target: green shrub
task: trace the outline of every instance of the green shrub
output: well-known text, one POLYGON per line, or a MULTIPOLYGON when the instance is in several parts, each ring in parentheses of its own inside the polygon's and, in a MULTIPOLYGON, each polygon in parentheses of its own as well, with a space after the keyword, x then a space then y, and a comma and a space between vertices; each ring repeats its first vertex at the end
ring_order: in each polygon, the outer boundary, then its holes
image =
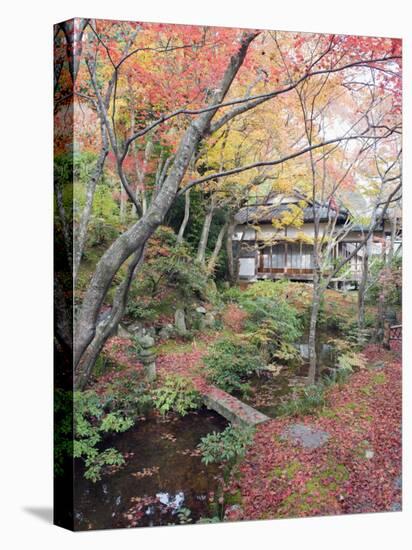
POLYGON ((287 280, 280 280, 278 281, 259 281, 249 285, 247 289, 242 293, 245 297, 253 299, 260 298, 279 299, 283 299, 285 288, 289 283, 287 280))
POLYGON ((243 292, 239 287, 233 286, 228 289, 224 290, 221 295, 224 302, 227 303, 235 303, 240 302, 243 292))
POLYGON ((115 465, 119 466, 124 463, 124 459, 120 452, 113 448, 102 450, 98 449, 103 435, 112 432, 123 432, 130 428, 134 423, 133 419, 127 417, 116 411, 108 411, 106 405, 106 399, 93 391, 89 390, 82 392, 74 391, 74 436, 73 457, 83 459, 85 466, 85 478, 95 482, 101 478, 103 466, 115 465))
POLYGON ((373 305, 377 303, 379 296, 383 289, 384 289, 385 306, 390 307, 402 305, 402 256, 395 256, 390 264, 386 264, 383 260, 378 260, 373 263, 370 268, 371 278, 374 282, 369 288, 366 296, 367 302, 373 305))
POLYGON ((211 463, 223 463, 232 465, 240 459, 244 457, 248 446, 253 442, 254 428, 235 428, 230 425, 222 432, 218 433, 214 432, 202 438, 201 442, 198 446, 202 454, 202 462, 207 465, 211 463))
POLYGON ((228 339, 222 339, 213 345, 208 355, 203 359, 207 367, 209 380, 220 388, 228 392, 239 391, 244 393, 248 390, 248 386, 245 382, 249 376, 261 368, 263 362, 256 346, 246 342, 234 342, 228 339))
POLYGON ((276 300, 263 297, 257 297, 254 299, 249 298, 242 300, 242 306, 248 314, 248 318, 246 322, 246 328, 253 331, 260 327, 262 323, 266 323, 272 334, 272 338, 285 342, 294 343, 301 335, 301 326, 296 309, 284 300, 280 299, 276 300))
POLYGON ((301 335, 301 322, 297 310, 283 299, 275 299, 263 297, 250 298, 242 299, 242 306, 244 310, 248 315, 245 326, 250 342, 255 344, 264 356, 266 361, 280 360, 285 361, 294 360, 299 358, 298 352, 292 345, 301 335))
POLYGON ((196 299, 207 299, 210 288, 208 274, 205 268, 195 261, 189 247, 184 243, 178 243, 175 235, 170 228, 160 227, 149 241, 148 249, 145 261, 138 275, 137 284, 140 295, 145 293, 153 298, 157 296, 166 288, 173 289, 179 299, 185 302, 196 299))
POLYGON ((192 382, 178 375, 170 375, 165 378, 164 385, 153 392, 155 406, 163 416, 169 412, 175 412, 184 417, 190 410, 199 408, 201 404, 201 400, 199 392, 195 389, 192 382))

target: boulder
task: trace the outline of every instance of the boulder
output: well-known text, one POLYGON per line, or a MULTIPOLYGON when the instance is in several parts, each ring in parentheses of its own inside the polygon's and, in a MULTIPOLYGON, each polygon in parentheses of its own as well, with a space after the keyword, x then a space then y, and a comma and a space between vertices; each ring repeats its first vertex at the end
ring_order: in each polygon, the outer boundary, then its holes
POLYGON ((200 314, 206 314, 206 309, 202 306, 198 306, 195 311, 200 314))

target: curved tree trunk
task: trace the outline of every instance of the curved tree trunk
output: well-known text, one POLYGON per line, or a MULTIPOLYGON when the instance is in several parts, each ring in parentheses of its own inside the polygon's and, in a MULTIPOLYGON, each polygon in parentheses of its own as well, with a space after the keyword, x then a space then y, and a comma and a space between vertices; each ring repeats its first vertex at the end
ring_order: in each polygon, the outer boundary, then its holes
POLYGON ((183 241, 184 234, 187 226, 190 214, 190 188, 185 194, 185 203, 184 216, 180 227, 179 230, 177 238, 177 242, 180 243, 183 241))
POLYGON ((222 247, 223 241, 223 239, 227 230, 227 222, 221 229, 218 235, 213 252, 209 260, 207 267, 208 271, 211 273, 214 271, 217 260, 218 257, 222 247))

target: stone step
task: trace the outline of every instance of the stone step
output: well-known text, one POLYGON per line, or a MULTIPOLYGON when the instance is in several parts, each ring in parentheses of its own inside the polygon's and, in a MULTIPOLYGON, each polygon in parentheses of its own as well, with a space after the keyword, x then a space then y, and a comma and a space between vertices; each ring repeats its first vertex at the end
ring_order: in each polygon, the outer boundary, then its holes
POLYGON ((254 426, 272 419, 224 391, 216 387, 212 386, 202 394, 204 403, 208 408, 215 411, 236 426, 254 426))

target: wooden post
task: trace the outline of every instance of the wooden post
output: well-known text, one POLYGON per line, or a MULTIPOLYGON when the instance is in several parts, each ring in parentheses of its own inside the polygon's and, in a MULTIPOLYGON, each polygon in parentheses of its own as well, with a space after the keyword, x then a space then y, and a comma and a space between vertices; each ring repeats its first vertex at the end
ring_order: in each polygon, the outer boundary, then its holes
POLYGON ((386 349, 390 349, 390 323, 388 319, 386 319, 384 320, 383 339, 383 347, 386 349))
POLYGON ((272 243, 271 242, 270 249, 270 261, 269 265, 271 275, 273 272, 272 267, 273 269, 272 262, 272 255, 273 251, 272 247, 272 243))

